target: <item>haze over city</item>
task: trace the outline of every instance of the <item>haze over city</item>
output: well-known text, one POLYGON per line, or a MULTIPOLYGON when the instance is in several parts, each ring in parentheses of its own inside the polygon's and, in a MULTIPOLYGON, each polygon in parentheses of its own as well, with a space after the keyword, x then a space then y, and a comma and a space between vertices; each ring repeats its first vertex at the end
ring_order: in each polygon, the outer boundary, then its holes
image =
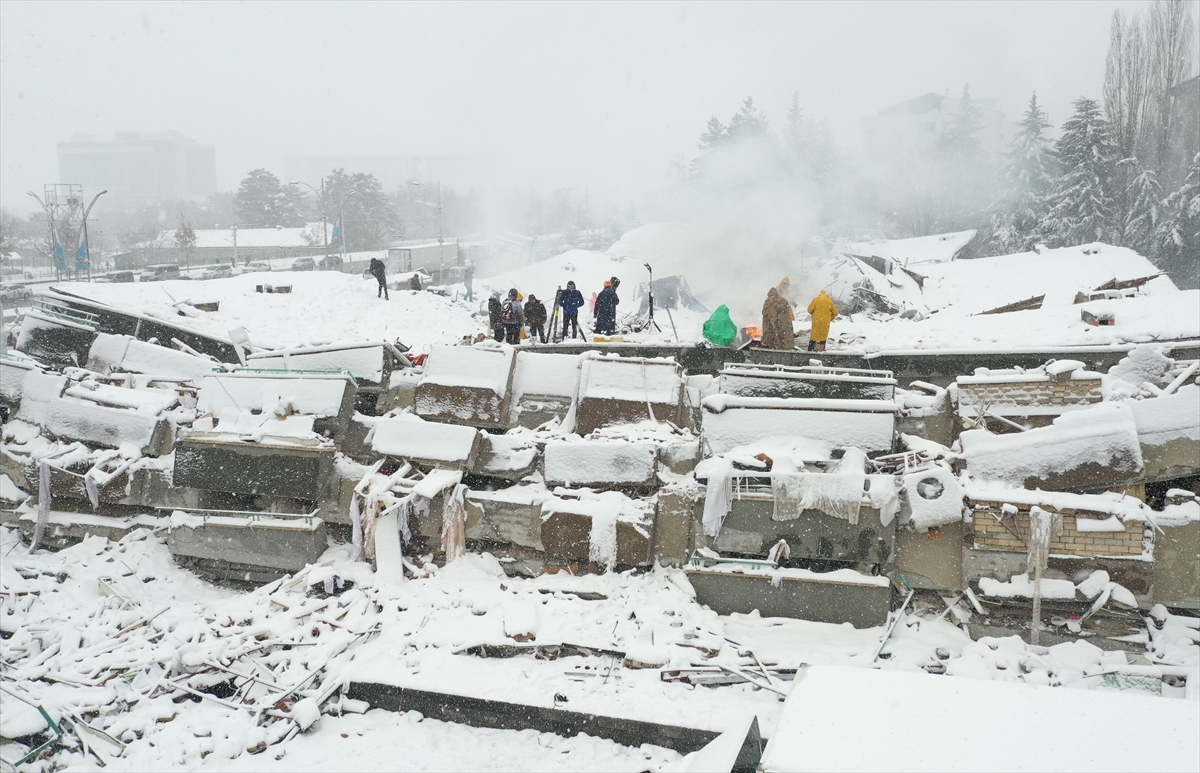
POLYGON ((245 4, 4 2, 0 15, 0 205, 23 212, 37 206, 25 193, 57 180, 56 143, 83 132, 107 140, 115 131, 175 131, 216 148, 218 189, 232 191, 248 170, 263 166, 284 177, 287 155, 356 157, 458 155, 480 157, 477 185, 540 189, 589 188, 593 197, 623 205, 663 186, 673 157, 693 158, 707 118, 732 115, 749 95, 778 129, 795 91, 806 113, 828 121, 839 145, 855 150, 861 145, 862 117, 928 91, 958 95, 965 82, 1014 121, 1035 90, 1056 125, 1069 116, 1071 99, 1100 95, 1109 20, 1114 8, 1136 9, 1139 3, 780 3, 362 4, 245 4))

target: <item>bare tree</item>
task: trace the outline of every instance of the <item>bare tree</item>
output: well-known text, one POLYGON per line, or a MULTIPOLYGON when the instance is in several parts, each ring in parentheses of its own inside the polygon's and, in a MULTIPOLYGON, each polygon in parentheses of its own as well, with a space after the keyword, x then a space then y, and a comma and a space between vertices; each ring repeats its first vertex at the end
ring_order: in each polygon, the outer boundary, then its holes
POLYGON ((1170 155, 1172 139, 1172 106, 1171 89, 1191 75, 1194 50, 1194 29, 1190 0, 1156 0, 1149 8, 1146 24, 1146 35, 1149 52, 1149 102, 1151 130, 1147 139, 1152 158, 1160 179, 1164 181, 1178 171, 1165 168, 1170 155))
POLYGON ((1139 15, 1127 20, 1123 10, 1117 9, 1113 14, 1110 30, 1110 43, 1107 57, 1104 84, 1105 109, 1113 141, 1121 159, 1132 158, 1143 133, 1150 79, 1150 57, 1145 38, 1145 25, 1139 15))

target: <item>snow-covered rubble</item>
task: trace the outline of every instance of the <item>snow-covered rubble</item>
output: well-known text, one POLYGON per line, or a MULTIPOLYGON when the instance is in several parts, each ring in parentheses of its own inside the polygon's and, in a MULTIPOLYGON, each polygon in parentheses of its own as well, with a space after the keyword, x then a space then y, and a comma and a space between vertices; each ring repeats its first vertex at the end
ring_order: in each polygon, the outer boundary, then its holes
MULTIPOLYGON (((251 277, 126 288, 73 287, 100 300, 223 338, 243 327, 243 368, 126 336, 97 335, 85 370, 50 372, 27 361, 3 359, 3 397, 21 408, 4 427, 0 484, 6 524, 63 527, 62 551, 29 550, 16 529, 4 527, 0 609, 5 683, 62 720, 67 739, 54 750, 56 767, 312 767, 393 762, 373 745, 341 741, 372 731, 392 731, 416 767, 539 765, 534 745, 560 749, 554 764, 654 770, 681 759, 676 750, 435 723, 374 710, 349 694, 364 684, 681 726, 718 734, 757 720, 765 736, 778 738, 785 694, 803 692, 804 664, 847 667, 846 685, 874 671, 919 671, 1073 689, 1151 689, 1171 698, 1200 695, 1194 619, 1151 606, 1160 587, 1173 603, 1192 598, 1178 556, 1189 556, 1200 512, 1188 482, 1200 467, 1197 368, 1143 345, 1105 375, 1069 353, 1034 369, 994 361, 947 389, 921 381, 902 388, 891 372, 755 361, 691 376, 680 366, 702 351, 659 357, 549 353, 482 340, 486 307, 450 296, 402 291, 378 302, 359 276, 314 272, 272 276, 293 293, 255 293, 251 277), (1042 648, 990 632, 1029 630, 1025 599, 1034 594, 1026 531, 1035 508, 1071 523, 1038 587, 1068 643, 1042 648), (986 423, 996 412, 993 386, 1021 408, 1004 416, 1058 415, 1047 427, 986 423), (717 614, 738 581, 772 596, 751 614, 717 614), (207 584, 180 567, 221 565, 237 590, 207 584), (799 598, 822 607, 800 619, 761 617, 799 598), (718 676, 724 686, 699 689, 678 679, 680 670, 718 676), (357 378, 388 394, 383 402, 357 402, 357 378), (188 297, 220 300, 211 313, 185 305, 188 297), (429 355, 402 361, 400 338, 429 355), (800 668, 795 685, 779 675, 800 668)), ((1115 248, 1043 255, 1050 283, 1042 309, 973 316, 1022 297, 1032 282, 1001 261, 948 261, 970 236, 931 243, 858 245, 823 264, 854 273, 859 295, 914 312, 903 319, 865 310, 835 324, 835 333, 868 349, 1040 345, 1193 335, 1194 319, 1163 319, 1196 300, 1158 278, 1131 295, 1075 304, 1072 293, 1136 274, 1144 261, 1115 248), (1118 325, 1097 329, 1079 320, 1081 308, 1115 310, 1118 325)), ((572 274, 586 285, 629 270, 643 249, 674 230, 649 227, 601 254, 578 251, 476 283, 477 291, 514 285, 540 295, 572 274)), ((5 734, 34 715, 5 699, 5 734)), ((987 715, 985 693, 971 690, 959 713, 987 715)))

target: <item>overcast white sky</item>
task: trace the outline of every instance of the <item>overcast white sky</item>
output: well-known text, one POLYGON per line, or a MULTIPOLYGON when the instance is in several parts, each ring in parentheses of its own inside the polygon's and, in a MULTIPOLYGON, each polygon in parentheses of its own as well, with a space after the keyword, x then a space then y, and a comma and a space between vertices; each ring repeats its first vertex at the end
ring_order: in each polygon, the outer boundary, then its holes
POLYGON ((366 155, 483 154, 491 159, 501 184, 584 188, 612 200, 638 196, 661 185, 673 155, 693 156, 704 122, 714 114, 726 121, 749 94, 779 127, 794 90, 808 112, 828 118, 842 145, 857 146, 861 116, 927 91, 958 90, 969 80, 976 98, 994 97, 1014 121, 1035 89, 1058 125, 1080 94, 1099 99, 1111 12, 1117 6, 1136 11, 1137 2, 1002 2, 680 3, 188 3, 18 2, 0 2, 0 205, 24 211, 34 204, 24 193, 57 180, 56 144, 81 131, 109 139, 113 131, 174 129, 216 147, 218 187, 232 190, 248 170, 262 165, 284 176, 284 156, 299 153, 366 155))

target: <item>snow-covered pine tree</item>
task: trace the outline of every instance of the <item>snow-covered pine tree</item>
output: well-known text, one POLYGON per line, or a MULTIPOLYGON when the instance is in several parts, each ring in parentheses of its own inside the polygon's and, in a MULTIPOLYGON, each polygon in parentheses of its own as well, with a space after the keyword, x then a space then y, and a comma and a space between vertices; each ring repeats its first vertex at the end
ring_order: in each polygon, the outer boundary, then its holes
POLYGON ((251 227, 273 227, 283 225, 281 218, 280 205, 283 189, 278 177, 264 168, 251 170, 243 180, 235 194, 236 214, 240 225, 251 227))
POLYGON ((1045 134, 1050 125, 1047 115, 1038 102, 1035 93, 1031 97, 1028 107, 1010 144, 1002 171, 1002 192, 993 209, 991 246, 998 255, 1027 251, 1042 239, 1037 229, 1047 213, 1047 197, 1052 188, 1055 159, 1053 147, 1045 134))
POLYGON ((1125 218, 1123 240, 1124 245, 1153 260, 1158 256, 1157 232, 1160 224, 1163 199, 1161 188, 1154 170, 1142 167, 1135 157, 1121 160, 1120 165, 1130 181, 1126 194, 1126 199, 1129 203, 1129 210, 1125 218))
POLYGON ((701 151, 706 152, 710 151, 721 145, 728 137, 728 131, 721 121, 714 116, 707 122, 704 133, 700 137, 699 147, 701 151))
POLYGON ((726 135, 732 140, 754 137, 761 137, 767 135, 769 128, 768 120, 763 112, 755 108, 752 97, 748 97, 744 100, 742 109, 732 117, 726 135))
POLYGON ((1081 98, 1074 101, 1075 113, 1065 123, 1055 149, 1060 169, 1048 202, 1048 210, 1039 230, 1045 235, 1047 243, 1056 247, 1077 245, 1094 241, 1118 242, 1120 226, 1114 213, 1113 181, 1115 165, 1113 147, 1108 135, 1108 128, 1099 105, 1094 99, 1081 98))
POLYGON ((1165 198, 1162 203, 1161 216, 1156 232, 1157 252, 1157 266, 1168 272, 1177 285, 1184 289, 1200 287, 1200 153, 1193 158, 1183 183, 1180 188, 1165 198))

